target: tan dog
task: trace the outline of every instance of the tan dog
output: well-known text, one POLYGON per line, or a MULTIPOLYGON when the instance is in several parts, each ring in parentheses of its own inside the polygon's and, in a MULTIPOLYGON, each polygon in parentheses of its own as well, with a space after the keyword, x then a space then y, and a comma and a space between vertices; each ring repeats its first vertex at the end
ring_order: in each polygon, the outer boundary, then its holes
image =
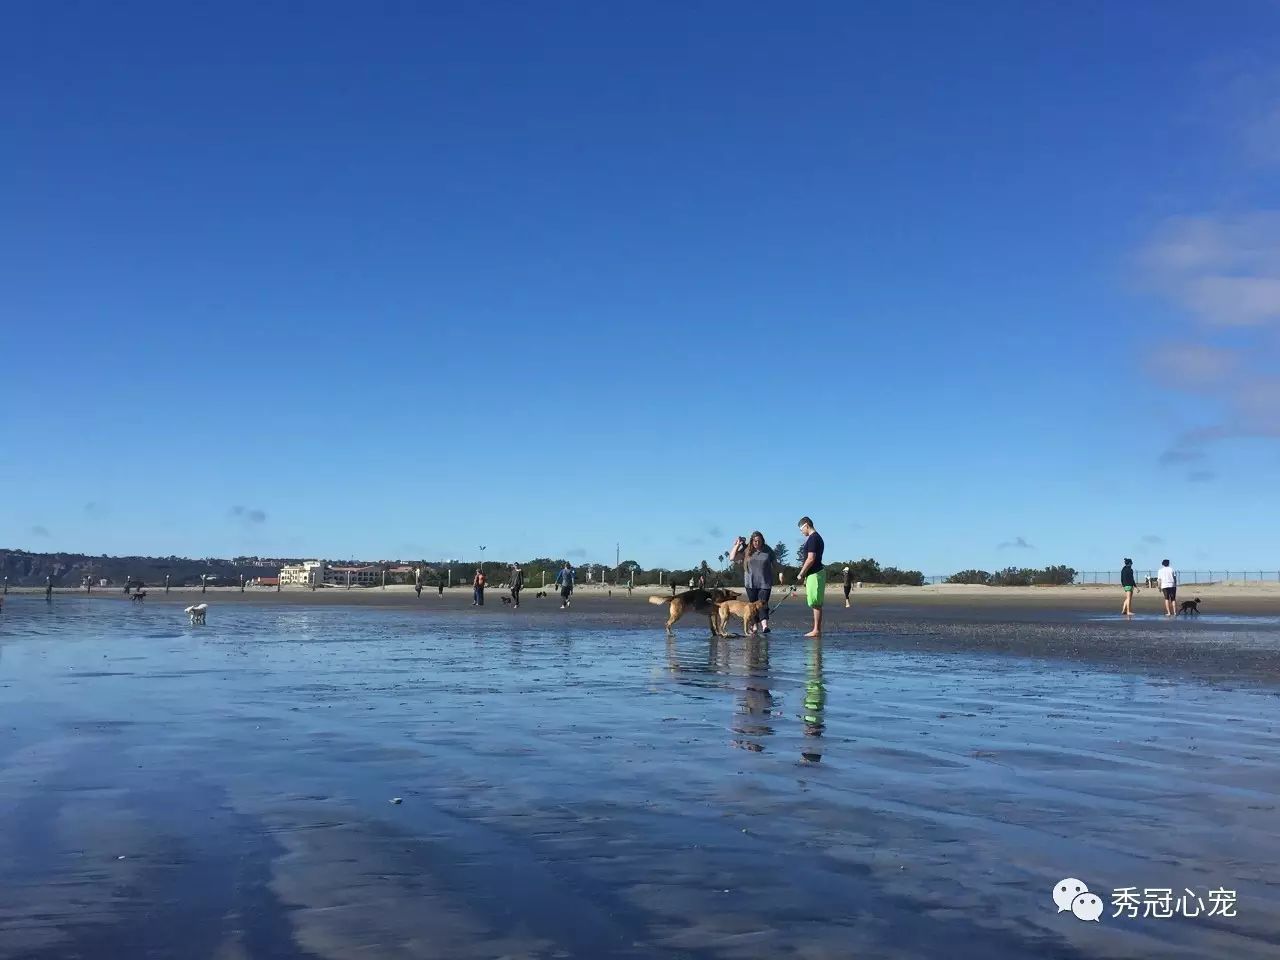
POLYGON ((765 605, 764 601, 757 601, 749 602, 738 600, 729 600, 718 603, 718 626, 720 635, 725 636, 732 617, 737 616, 743 621, 743 629, 744 635, 749 635, 758 624, 765 605))
POLYGON ((718 603, 729 600, 737 600, 742 596, 738 592, 716 588, 711 590, 697 589, 686 591, 669 598, 652 596, 647 599, 653 605, 669 605, 669 617, 665 627, 667 633, 672 634, 672 627, 684 614, 691 611, 707 615, 709 619, 710 629, 713 636, 720 636, 718 603))

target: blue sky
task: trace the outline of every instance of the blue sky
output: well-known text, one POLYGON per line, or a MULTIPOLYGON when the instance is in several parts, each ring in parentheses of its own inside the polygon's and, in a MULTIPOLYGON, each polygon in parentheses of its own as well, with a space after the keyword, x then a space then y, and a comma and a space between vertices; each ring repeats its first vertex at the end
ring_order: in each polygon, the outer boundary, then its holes
POLYGON ((0 324, 6 404, 0 458, 0 545, 93 552, 413 557, 565 555, 611 561, 615 546, 644 565, 696 563, 752 527, 792 544, 801 513, 813 515, 833 557, 869 556, 927 572, 1064 562, 1095 570, 1118 560, 1276 569, 1280 457, 1280 7, 1268 2, 1207 3, 491 4, 281 4, 13 4, 5 6, 4 216, 0 218, 0 324))

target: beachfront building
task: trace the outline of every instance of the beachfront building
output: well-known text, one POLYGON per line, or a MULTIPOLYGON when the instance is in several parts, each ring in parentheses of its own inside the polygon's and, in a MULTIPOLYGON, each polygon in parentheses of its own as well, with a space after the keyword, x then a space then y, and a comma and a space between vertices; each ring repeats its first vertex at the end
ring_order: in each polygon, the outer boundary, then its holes
POLYGON ((381 565, 353 566, 342 566, 326 565, 322 582, 335 586, 373 586, 381 583, 382 569, 381 565))
POLYGON ((302 563, 284 565, 280 571, 279 581, 282 586, 318 586, 326 581, 326 565, 324 561, 307 561, 302 563))

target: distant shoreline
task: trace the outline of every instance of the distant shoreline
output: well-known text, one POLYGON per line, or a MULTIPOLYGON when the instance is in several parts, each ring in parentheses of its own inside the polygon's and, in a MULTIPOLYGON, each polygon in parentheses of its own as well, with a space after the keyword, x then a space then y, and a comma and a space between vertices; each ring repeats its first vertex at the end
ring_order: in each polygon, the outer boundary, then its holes
MULTIPOLYGON (((1005 608, 1096 610, 1100 613, 1118 612, 1122 595, 1118 585, 1083 585, 1044 587, 994 587, 943 584, 920 587, 865 586, 850 593, 854 607, 946 607, 996 611, 1005 608)), ((463 600, 469 607, 470 585, 446 588, 442 599, 436 587, 424 587, 419 600, 412 586, 397 585, 385 587, 322 588, 314 591, 304 588, 269 588, 209 587, 205 593, 198 587, 172 587, 167 595, 162 586, 147 586, 145 603, 182 603, 209 602, 370 607, 427 608, 443 603, 452 610, 463 600)), ((1189 585, 1179 589, 1180 599, 1202 598, 1204 612, 1237 615, 1280 615, 1280 583, 1252 582, 1189 585)), ((670 588, 636 587, 629 597, 625 587, 603 588, 592 584, 575 588, 574 603, 589 606, 602 601, 645 603, 650 596, 670 596, 670 588)), ((87 594, 83 589, 54 588, 54 598, 75 598, 105 601, 131 602, 121 588, 98 588, 87 594)), ((1139 613, 1156 611, 1160 605, 1159 590, 1143 588, 1134 603, 1139 613)), ((545 590, 549 598, 559 597, 554 587, 527 586, 521 595, 526 604, 535 602, 535 594, 545 590)), ((491 585, 486 591, 486 605, 500 606, 508 591, 491 585)), ((843 588, 838 585, 828 587, 827 606, 843 608, 843 588)), ((43 587, 10 587, 10 596, 43 597, 43 587)), ((778 603, 791 589, 786 587, 774 589, 773 602, 778 603)), ((803 606, 799 596, 790 603, 803 606)))

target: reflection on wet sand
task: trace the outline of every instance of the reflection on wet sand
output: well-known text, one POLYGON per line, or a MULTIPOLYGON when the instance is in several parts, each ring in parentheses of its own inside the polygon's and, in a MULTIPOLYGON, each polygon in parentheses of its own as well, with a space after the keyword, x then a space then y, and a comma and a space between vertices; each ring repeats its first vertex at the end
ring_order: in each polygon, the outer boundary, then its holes
POLYGON ((628 958, 1061 957, 1272 957, 1280 934, 1280 908, 1270 894, 1280 861, 1274 818, 1280 806, 1280 704, 1272 690, 1232 690, 1046 660, 875 651, 846 636, 810 641, 776 629, 771 638, 663 638, 660 631, 440 617, 430 623, 396 611, 228 609, 196 631, 167 621, 164 609, 38 603, 38 620, 16 605, 0 628, 0 885, 0 958, 110 960, 125 956, 323 958, 628 958), (1126 885, 1239 889, 1240 915, 1228 921, 1119 920, 1090 925, 1056 915, 1046 891, 1068 874, 1102 890, 1126 885))
POLYGON ((806 676, 802 718, 804 725, 804 736, 809 739, 801 751, 802 758, 809 762, 820 762, 822 758, 820 739, 825 729, 826 688, 824 683, 822 664, 822 638, 809 638, 806 642, 806 676))
POLYGON ((739 684, 738 700, 732 730, 739 736, 731 741, 734 746, 761 753, 765 748, 763 740, 774 732, 770 723, 774 710, 774 698, 770 691, 769 668, 769 644, 767 638, 758 635, 742 638, 735 656, 731 653, 731 673, 739 684))

